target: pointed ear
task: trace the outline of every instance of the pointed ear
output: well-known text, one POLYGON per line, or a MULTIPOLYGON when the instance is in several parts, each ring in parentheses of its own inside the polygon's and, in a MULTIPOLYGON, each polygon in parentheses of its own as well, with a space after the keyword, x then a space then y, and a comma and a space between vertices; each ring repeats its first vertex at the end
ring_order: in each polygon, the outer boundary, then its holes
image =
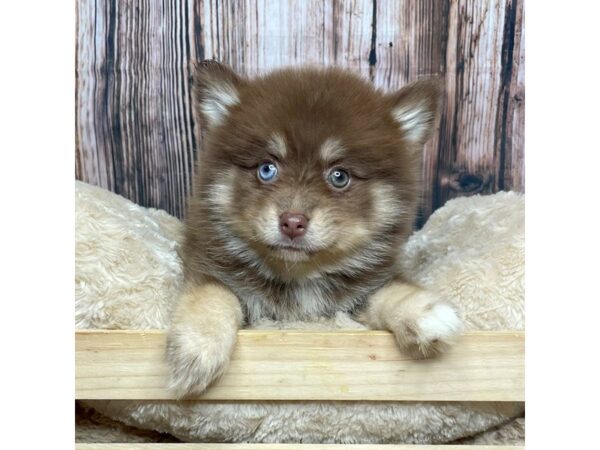
POLYGON ((408 85, 389 96, 392 104, 392 113, 394 118, 400 125, 404 133, 406 140, 412 144, 422 146, 433 133, 441 105, 441 99, 443 90, 441 78, 427 78, 408 85))
POLYGON ((231 107, 239 103, 239 88, 246 82, 228 67, 213 60, 205 60, 192 65, 192 83, 193 103, 194 107, 210 129, 223 123, 231 107))

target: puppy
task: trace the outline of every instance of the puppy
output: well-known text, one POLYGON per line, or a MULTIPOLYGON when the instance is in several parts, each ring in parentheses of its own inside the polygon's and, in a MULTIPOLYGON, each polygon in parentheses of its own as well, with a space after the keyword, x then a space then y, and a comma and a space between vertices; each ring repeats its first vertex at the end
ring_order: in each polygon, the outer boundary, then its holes
POLYGON ((441 95, 439 80, 422 80, 386 95, 356 75, 337 69, 283 69, 255 79, 247 79, 215 61, 204 61, 195 68, 193 87, 194 108, 205 129, 194 194, 189 203, 182 255, 186 284, 174 313, 168 334, 166 359, 170 368, 170 387, 180 396, 201 392, 226 370, 240 327, 264 317, 279 320, 308 320, 347 311, 372 328, 392 331, 401 350, 415 357, 428 357, 444 350, 462 326, 456 310, 441 297, 406 281, 399 268, 400 250, 412 228, 418 204, 422 147, 434 129, 441 95))

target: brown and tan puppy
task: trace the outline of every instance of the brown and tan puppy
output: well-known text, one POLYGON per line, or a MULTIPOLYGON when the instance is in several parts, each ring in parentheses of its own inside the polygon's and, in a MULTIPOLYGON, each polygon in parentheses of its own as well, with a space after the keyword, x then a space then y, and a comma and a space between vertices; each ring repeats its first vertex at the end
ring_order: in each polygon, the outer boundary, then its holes
POLYGON ((338 69, 284 69, 249 81, 212 60, 197 65, 194 77, 194 106, 206 129, 195 190, 189 206, 183 250, 185 288, 173 316, 167 344, 167 359, 171 372, 171 388, 181 396, 202 391, 227 368, 239 328, 264 317, 279 320, 309 320, 343 311, 352 313, 369 326, 393 332, 402 351, 424 358, 443 350, 462 327, 455 309, 437 294, 413 285, 403 278, 399 268, 400 249, 411 231, 419 200, 422 147, 434 129, 441 95, 438 80, 422 80, 391 94, 382 93, 360 77, 338 69))

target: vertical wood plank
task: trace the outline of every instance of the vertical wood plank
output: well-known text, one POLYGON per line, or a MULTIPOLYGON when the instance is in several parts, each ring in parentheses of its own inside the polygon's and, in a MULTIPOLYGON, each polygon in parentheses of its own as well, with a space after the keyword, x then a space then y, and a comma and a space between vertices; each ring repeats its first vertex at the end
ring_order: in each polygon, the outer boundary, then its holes
POLYGON ((497 189, 514 190, 524 192, 525 188, 524 171, 524 129, 525 113, 524 109, 525 93, 525 53, 524 30, 524 14, 523 1, 519 0, 517 4, 511 3, 511 10, 514 20, 508 21, 510 27, 504 32, 505 44, 503 48, 503 60, 505 87, 503 91, 502 103, 506 112, 499 122, 504 125, 499 130, 501 139, 499 143, 502 147, 505 155, 504 163, 499 167, 500 173, 497 189))
POLYGON ((339 0, 331 2, 331 10, 328 10, 325 18, 326 46, 324 63, 347 68, 365 77, 369 77, 370 68, 369 57, 371 53, 374 13, 373 0, 339 0))
POLYGON ((399 2, 388 0, 377 0, 376 41, 376 62, 374 74, 374 80, 375 84, 389 90, 396 90, 408 83, 423 77, 444 75, 445 46, 447 27, 447 4, 438 0, 406 0, 399 2))
MULTIPOLYGON (((105 82, 106 74, 100 61, 107 61, 107 41, 102 37, 108 34, 106 19, 108 15, 102 7, 102 2, 98 4, 91 0, 83 0, 77 3, 77 11, 78 23, 77 31, 76 78, 77 82, 76 99, 76 115, 77 145, 76 154, 77 166, 81 171, 78 175, 84 180, 114 191, 114 184, 112 163, 111 140, 105 133, 105 129, 101 121, 97 121, 97 116, 107 113, 103 104, 96 102, 97 92, 101 93, 106 90, 105 82)), ((103 100, 101 96, 97 100, 103 100)))

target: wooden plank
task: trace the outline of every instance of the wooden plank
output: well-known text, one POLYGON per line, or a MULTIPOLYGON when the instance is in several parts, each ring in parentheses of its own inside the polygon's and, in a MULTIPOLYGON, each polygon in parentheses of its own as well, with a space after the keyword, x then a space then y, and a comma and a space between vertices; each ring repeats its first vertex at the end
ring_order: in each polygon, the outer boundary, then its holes
POLYGON ((374 13, 372 0, 348 0, 330 2, 331 9, 326 11, 324 19, 325 37, 325 44, 324 64, 343 67, 360 74, 365 78, 370 77, 373 66, 370 61, 369 57, 372 51, 374 37, 373 32, 373 23, 374 13))
MULTIPOLYGON (((237 345, 228 371, 221 380, 200 398, 208 400, 335 400, 524 401, 524 335, 518 332, 474 332, 464 335, 447 354, 429 360, 412 360, 400 353, 391 334, 383 331, 349 331, 327 332, 243 330, 239 332, 237 345)), ((164 362, 165 333, 161 331, 121 331, 84 330, 76 332, 76 399, 173 399, 172 393, 165 389, 167 372, 164 362)))
POLYGON ((524 171, 524 130, 525 112, 524 108, 525 96, 525 55, 523 2, 519 1, 513 7, 514 22, 511 20, 507 21, 507 30, 504 41, 502 54, 505 80, 501 100, 503 116, 499 117, 499 136, 497 144, 501 147, 504 160, 498 175, 499 182, 497 187, 506 190, 513 190, 524 192, 525 188, 524 171))
POLYGON ((443 448, 445 450, 524 450, 524 446, 507 446, 501 445, 497 446, 475 445, 425 445, 355 444, 242 444, 235 443, 219 444, 211 444, 201 443, 197 444, 183 443, 170 444, 156 443, 138 443, 116 444, 112 443, 100 444, 79 443, 74 447, 78 450, 148 450, 156 449, 169 450, 287 450, 334 450, 342 448, 349 448, 355 450, 439 450, 443 448))

